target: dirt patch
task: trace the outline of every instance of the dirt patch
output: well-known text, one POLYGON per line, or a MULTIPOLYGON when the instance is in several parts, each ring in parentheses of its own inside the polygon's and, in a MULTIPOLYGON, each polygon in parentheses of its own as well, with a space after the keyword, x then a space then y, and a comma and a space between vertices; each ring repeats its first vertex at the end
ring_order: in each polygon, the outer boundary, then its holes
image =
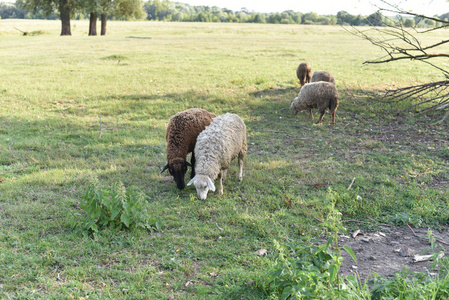
MULTIPOLYGON (((347 245, 353 250, 357 259, 356 264, 347 252, 343 251, 342 255, 344 260, 339 273, 344 276, 350 275, 359 274, 363 283, 367 278, 375 273, 390 278, 394 276, 395 272, 399 271, 407 266, 411 272, 438 272, 430 268, 431 261, 417 262, 413 261, 414 255, 422 255, 426 249, 430 249, 424 254, 431 255, 431 252, 429 240, 426 229, 394 228, 383 227, 381 230, 374 232, 365 232, 361 231, 354 239, 352 236, 341 236, 339 244, 342 246, 347 245)), ((449 240, 449 229, 437 230, 433 232, 434 236, 444 244, 445 249, 449 240)), ((444 250, 439 245, 435 250, 440 251, 444 250)), ((447 249, 445 255, 448 255, 447 249)), ((437 244, 442 244, 437 241, 437 244)))

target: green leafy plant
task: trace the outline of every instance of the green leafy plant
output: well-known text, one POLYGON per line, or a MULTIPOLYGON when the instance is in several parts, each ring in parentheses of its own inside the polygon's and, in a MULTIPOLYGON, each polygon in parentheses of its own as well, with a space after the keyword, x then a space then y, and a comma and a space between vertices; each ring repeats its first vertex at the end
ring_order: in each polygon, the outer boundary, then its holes
POLYGON ((107 227, 119 229, 128 228, 142 227, 152 231, 154 230, 161 231, 162 222, 157 218, 149 216, 146 207, 145 195, 134 187, 126 189, 122 182, 116 182, 108 189, 100 189, 97 184, 91 184, 83 196, 80 207, 86 211, 87 215, 84 224, 84 228, 92 232, 96 232, 100 229, 107 227))
MULTIPOLYGON (((360 287, 354 280, 350 281, 351 285, 347 285, 340 280, 338 273, 343 259, 341 255, 341 247, 338 246, 338 233, 345 230, 341 223, 341 213, 335 208, 336 198, 335 192, 329 189, 327 196, 327 200, 329 200, 328 214, 326 220, 321 225, 328 230, 330 234, 325 244, 317 240, 312 240, 308 238, 300 242, 289 242, 282 246, 277 239, 273 242, 278 253, 275 262, 267 277, 267 281, 262 286, 266 293, 273 297, 281 299, 290 299, 299 297, 303 299, 315 299, 325 293, 328 296, 342 295, 360 287)), ((351 248, 344 246, 343 249, 347 251, 356 262, 356 258, 351 248)))
POLYGON ((408 268, 405 268, 397 273, 393 279, 388 279, 384 277, 376 276, 369 283, 372 290, 372 299, 448 299, 449 295, 449 275, 446 271, 436 275, 431 275, 423 273, 415 273, 408 270, 408 268))

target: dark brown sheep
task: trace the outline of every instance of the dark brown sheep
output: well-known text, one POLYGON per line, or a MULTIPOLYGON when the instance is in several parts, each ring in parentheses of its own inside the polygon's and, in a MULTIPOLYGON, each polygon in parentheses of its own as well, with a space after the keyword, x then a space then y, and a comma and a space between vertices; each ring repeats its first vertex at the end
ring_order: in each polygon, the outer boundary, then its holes
POLYGON ((326 71, 315 71, 312 76, 311 81, 312 82, 316 82, 321 81, 330 82, 334 84, 335 84, 335 80, 334 76, 330 73, 326 71))
POLYGON ((183 190, 185 187, 184 177, 189 165, 192 169, 191 178, 195 177, 195 159, 194 150, 196 143, 197 137, 212 121, 215 115, 203 109, 197 108, 192 108, 178 113, 171 117, 166 131, 167 149, 167 164, 163 169, 161 173, 168 169, 170 174, 173 176, 178 188, 183 190), (190 164, 187 161, 187 154, 192 152, 190 164))
POLYGON ((300 63, 296 71, 297 76, 300 81, 301 86, 302 86, 307 83, 310 83, 311 79, 312 73, 311 65, 308 63, 306 62, 300 63))

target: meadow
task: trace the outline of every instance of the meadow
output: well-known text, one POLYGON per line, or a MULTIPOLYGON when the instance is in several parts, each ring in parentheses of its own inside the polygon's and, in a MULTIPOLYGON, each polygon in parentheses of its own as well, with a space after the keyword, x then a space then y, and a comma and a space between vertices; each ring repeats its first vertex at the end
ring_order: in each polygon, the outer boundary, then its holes
MULTIPOLYGON (((362 62, 384 55, 379 49, 336 26, 327 26, 137 22, 108 22, 108 36, 88 37, 88 21, 72 21, 72 36, 59 37, 60 21, 0 20, 0 246, 0 298, 9 299, 110 299, 165 299, 170 296, 179 299, 228 298, 260 299, 269 296, 259 287, 273 263, 276 251, 274 244, 326 236, 326 231, 321 224, 336 208, 341 214, 342 223, 349 229, 355 225, 374 230, 380 225, 447 228, 449 221, 449 136, 447 123, 435 123, 445 115, 440 111, 421 114, 406 109, 410 103, 391 104, 379 101, 379 91, 442 79, 439 73, 423 64, 408 61, 370 66, 362 62), (198 200, 193 186, 178 190, 170 174, 160 172, 165 164, 165 130, 169 119, 174 113, 193 107, 200 107, 216 114, 232 112, 242 117, 247 126, 248 148, 242 183, 237 182, 237 161, 233 162, 224 185, 224 195, 210 193, 205 201, 198 200), (137 187, 145 196, 148 214, 162 224, 160 229, 102 230, 92 235, 80 229, 86 214, 80 206, 81 199, 93 180, 105 189, 120 181, 126 188, 137 187), (306 112, 293 116, 289 107, 299 90, 295 69, 303 60, 311 63, 313 70, 327 70, 335 76, 341 97, 335 125, 330 126, 330 115, 326 114, 321 127, 310 121, 306 112), (255 255, 259 249, 267 249, 267 256, 255 255), (25 37, 14 27, 30 33, 25 37)), ((440 41, 445 31, 434 31, 426 38, 428 42, 440 41)))

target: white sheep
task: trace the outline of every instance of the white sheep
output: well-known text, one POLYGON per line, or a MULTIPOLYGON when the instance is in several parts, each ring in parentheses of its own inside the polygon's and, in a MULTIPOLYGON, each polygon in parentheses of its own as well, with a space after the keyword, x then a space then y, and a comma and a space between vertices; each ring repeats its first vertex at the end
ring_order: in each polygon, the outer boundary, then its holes
POLYGON ((316 82, 321 81, 330 82, 334 84, 335 84, 335 80, 334 76, 330 73, 326 71, 315 71, 313 74, 310 82, 316 82))
POLYGON ((196 157, 195 176, 187 185, 194 184, 198 195, 199 199, 205 200, 209 190, 215 192, 214 180, 219 177, 219 193, 223 195, 223 187, 222 183, 226 176, 226 172, 229 167, 232 160, 238 157, 239 170, 238 179, 241 182, 243 174, 243 160, 246 154, 247 150, 246 127, 244 122, 237 114, 227 113, 213 119, 212 123, 203 130, 198 136, 194 152, 196 157))
POLYGON ((332 115, 332 124, 335 124, 335 116, 337 108, 339 104, 339 98, 337 89, 334 84, 329 82, 320 81, 306 84, 302 87, 298 95, 291 104, 291 108, 294 114, 304 110, 309 110, 310 115, 310 119, 313 120, 312 109, 317 108, 320 113, 320 116, 317 123, 321 124, 325 111, 328 108, 332 115))

